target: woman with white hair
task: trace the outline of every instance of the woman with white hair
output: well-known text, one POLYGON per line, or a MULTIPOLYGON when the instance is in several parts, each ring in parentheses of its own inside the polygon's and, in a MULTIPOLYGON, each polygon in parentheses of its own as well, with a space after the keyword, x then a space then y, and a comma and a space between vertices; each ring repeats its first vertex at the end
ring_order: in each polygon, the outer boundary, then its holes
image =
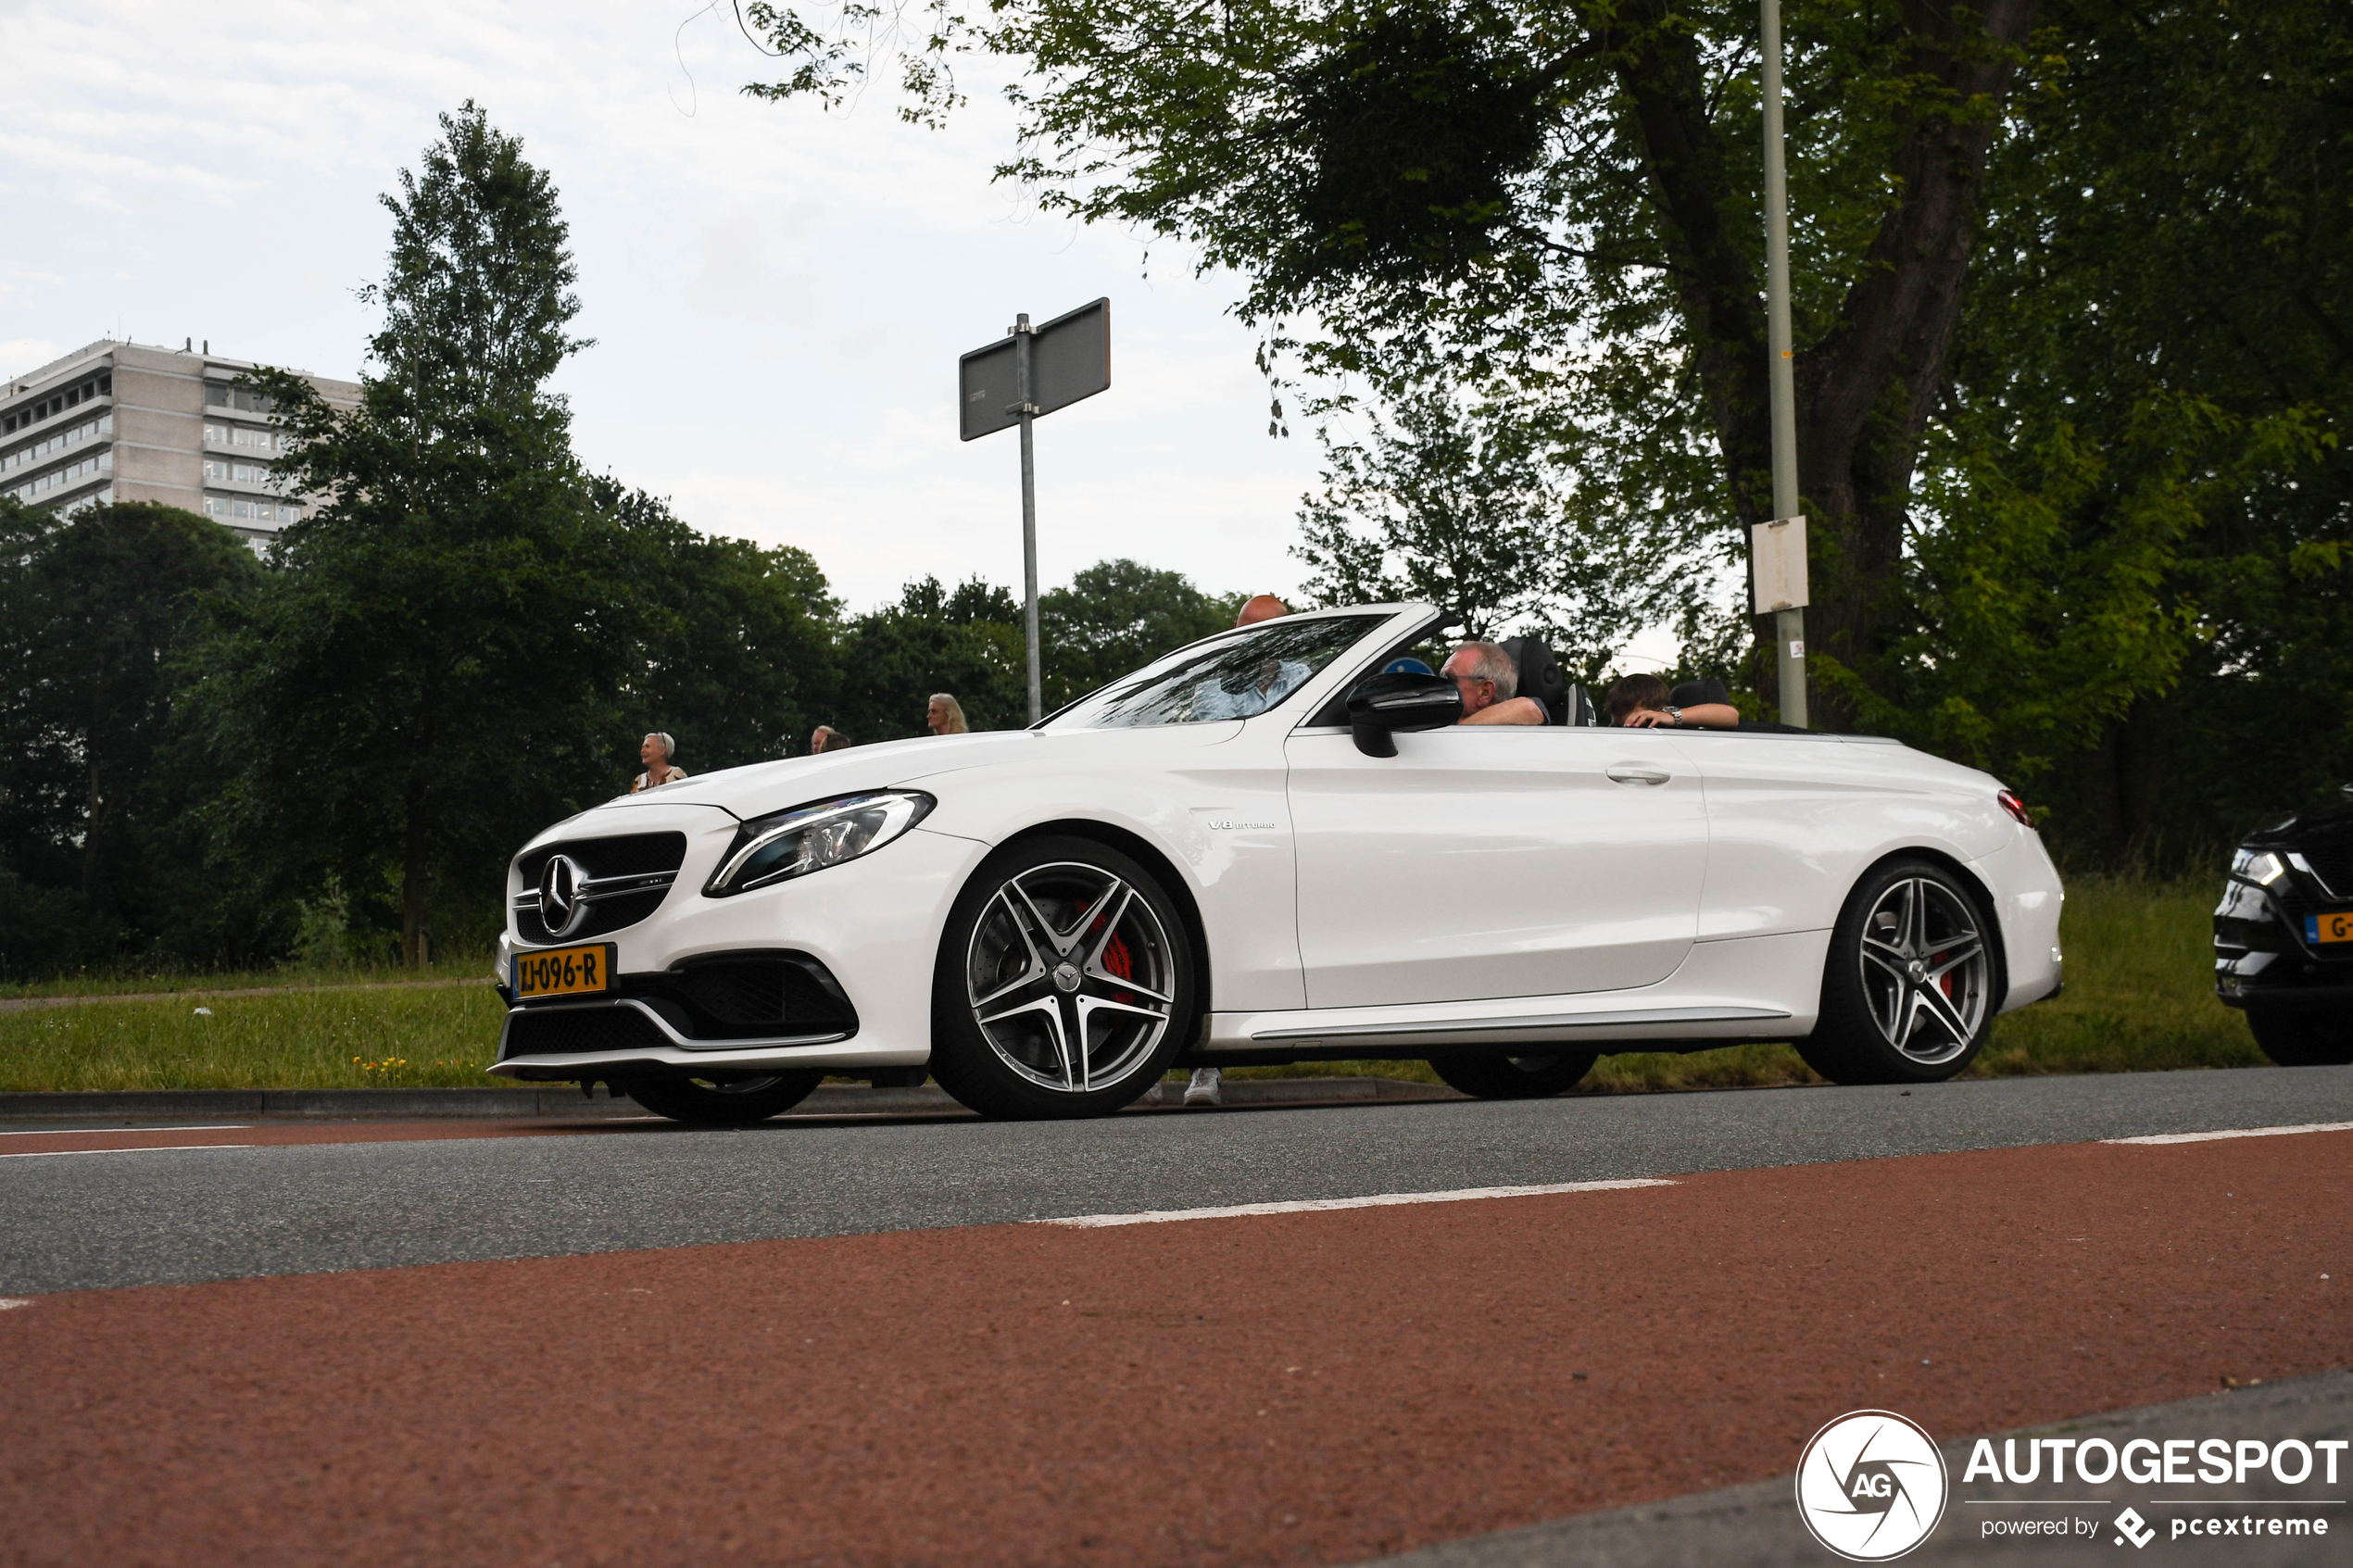
POLYGON ((686 779, 687 772, 670 764, 675 749, 675 741, 668 733, 648 733, 641 740, 640 758, 647 771, 637 775, 631 787, 632 794, 686 779))
POLYGON ((936 693, 928 698, 926 724, 933 735, 970 734, 968 722, 958 700, 950 694, 936 693))

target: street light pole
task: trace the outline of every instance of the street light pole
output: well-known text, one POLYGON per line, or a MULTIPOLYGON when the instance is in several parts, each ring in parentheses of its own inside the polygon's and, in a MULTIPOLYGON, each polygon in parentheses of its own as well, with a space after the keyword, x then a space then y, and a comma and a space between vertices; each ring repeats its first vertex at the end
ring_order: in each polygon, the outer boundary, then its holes
MULTIPOLYGON (((1773 518, 1776 521, 1801 516, 1797 470, 1782 95, 1782 56, 1778 0, 1759 0, 1764 155, 1773 518)), ((1808 709, 1805 664, 1805 621, 1803 606, 1776 611, 1777 662, 1782 722, 1806 727, 1808 709)))

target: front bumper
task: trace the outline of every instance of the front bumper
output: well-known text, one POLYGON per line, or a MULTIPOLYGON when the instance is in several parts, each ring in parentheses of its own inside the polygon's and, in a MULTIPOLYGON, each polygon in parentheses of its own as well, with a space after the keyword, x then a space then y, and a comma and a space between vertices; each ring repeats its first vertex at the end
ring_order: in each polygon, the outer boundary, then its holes
POLYGON ((2306 940, 2306 918, 2328 907, 2289 880, 2268 888, 2233 878, 2227 883, 2213 917, 2217 996, 2225 1005, 2240 1008, 2254 1006, 2315 1007, 2333 1004, 2353 1004, 2353 952, 2325 951, 2306 940))
MULTIPOLYGON (((685 863, 671 894, 650 918, 601 938, 615 944, 620 996, 586 1000, 553 999, 510 1008, 494 1075, 522 1080, 563 1081, 648 1073, 818 1070, 831 1072, 920 1066, 929 1060, 932 973, 950 904, 988 846, 918 827, 869 857, 731 898, 707 898, 698 892, 735 835, 731 820, 691 836, 685 863), (784 953, 804 957, 837 985, 845 1015, 816 1028, 788 1023, 772 1034, 716 1033, 668 1002, 680 977, 716 959, 784 953), (561 1038, 547 1032, 510 1055, 522 1021, 562 1014, 571 1024, 597 1027, 599 1049, 540 1048, 561 1038)), ((511 976, 512 933, 501 939, 501 975, 511 976)))

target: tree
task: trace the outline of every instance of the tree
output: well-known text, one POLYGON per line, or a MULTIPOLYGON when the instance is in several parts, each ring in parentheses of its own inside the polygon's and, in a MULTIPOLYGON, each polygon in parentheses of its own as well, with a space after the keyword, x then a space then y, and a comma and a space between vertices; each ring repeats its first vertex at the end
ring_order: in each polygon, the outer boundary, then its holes
POLYGON ((595 507, 626 532, 635 565, 630 577, 649 604, 641 660, 617 698, 641 733, 657 729, 674 735, 686 762, 698 772, 789 755, 829 710, 838 679, 836 646, 837 606, 815 560, 801 549, 698 534, 678 520, 661 501, 600 478, 591 485, 595 507))
MULTIPOLYGON (((1745 525, 1768 515, 1769 463, 1754 5, 1581 0, 1566 6, 1489 0, 1350 0, 1326 8, 1250 0, 1205 15, 1183 0, 1003 0, 976 26, 940 6, 900 51, 914 116, 935 118, 954 105, 953 55, 975 46, 1026 61, 1032 82, 1013 89, 1025 152, 1000 172, 1031 184, 1048 209, 1127 224, 1193 246, 1201 270, 1233 268, 1248 282, 1239 313, 1263 329, 1270 366, 1294 349, 1306 373, 1396 395, 1393 366, 1434 359, 1468 384, 1504 381, 1552 400, 1559 426, 1620 490, 1624 525, 1693 515, 1745 525), (1290 323, 1317 321, 1320 333, 1294 342, 1290 323)), ((1813 0, 1789 7, 1792 164, 1804 285, 1797 300, 1800 473, 1818 539, 1812 643, 1817 664, 1873 665, 1889 641, 1918 461, 1962 301, 1985 169, 2039 0, 1885 6, 1870 0, 1813 0)), ((798 58, 793 76, 752 90, 774 98, 854 89, 870 57, 849 45, 877 13, 848 4, 812 22, 788 8, 753 6, 774 46, 798 58)), ((1719 547, 1737 560, 1745 533, 1726 528, 1719 547)))
MULTIPOLYGON (((1706 597, 1692 591, 1708 567, 1704 536, 1664 517, 1627 528, 1585 476, 1554 463, 1541 408, 1523 396, 1466 395, 1435 372, 1371 417, 1368 439, 1348 442, 1319 427, 1328 456, 1322 492, 1303 498, 1298 555, 1314 569, 1306 588, 1324 604, 1425 599, 1450 608, 1469 636, 1490 638, 1516 632, 1541 634, 1579 680, 1596 681, 1628 636, 1650 625, 1676 621, 1706 597)), ((1693 624, 1688 640, 1707 642, 1704 627, 1693 624)))
POLYGON ((0 898, 18 914, 0 913, 0 959, 12 970, 103 957, 154 935, 164 918, 157 891, 173 872, 170 839, 181 805, 158 775, 158 756, 169 746, 171 703, 186 681, 185 656, 203 631, 210 601, 249 593, 261 573, 250 552, 213 521, 173 508, 140 502, 94 507, 65 518, 6 500, 0 506, 0 652, 8 671, 0 703, 0 870, 13 884, 0 898))
POLYGON ((841 683, 833 724, 860 743, 923 735, 928 696, 943 690, 957 697, 973 730, 1019 728, 1026 716, 1026 644, 1020 608, 1006 589, 973 578, 949 592, 934 577, 907 583, 898 603, 851 620, 840 641, 841 683))
POLYGON ((2052 841, 2078 862, 2176 867, 2197 863, 2261 817, 2333 792, 2353 771, 2353 719, 2317 695, 2353 686, 2353 464, 2344 442, 2353 406, 2353 107, 2344 91, 2353 58, 2340 7, 2311 0, 2251 6, 2120 6, 2098 0, 2056 0, 1988 182, 1986 239, 1939 405, 1904 588, 1906 633, 1870 678, 1874 722, 2028 782, 2049 806, 2052 841))
POLYGON ((1242 596, 1204 594, 1179 572, 1150 569, 1129 558, 1101 561, 1075 574, 1072 583, 1039 596, 1046 706, 1050 711, 1141 667, 1170 651, 1232 625, 1242 596))
POLYGON ((357 408, 333 409, 300 377, 274 372, 256 378, 285 415, 296 443, 281 471, 285 485, 324 500, 317 514, 288 528, 272 553, 268 583, 223 649, 222 678, 208 711, 218 743, 258 761, 226 814, 291 877, 333 868, 355 893, 392 884, 409 962, 422 963, 428 915, 441 891, 475 909, 518 841, 611 788, 615 696, 628 679, 644 614, 626 533, 591 505, 569 446, 569 411, 544 382, 584 341, 569 336, 574 273, 553 182, 470 101, 384 204, 395 222, 386 279, 368 293, 384 310, 357 408))

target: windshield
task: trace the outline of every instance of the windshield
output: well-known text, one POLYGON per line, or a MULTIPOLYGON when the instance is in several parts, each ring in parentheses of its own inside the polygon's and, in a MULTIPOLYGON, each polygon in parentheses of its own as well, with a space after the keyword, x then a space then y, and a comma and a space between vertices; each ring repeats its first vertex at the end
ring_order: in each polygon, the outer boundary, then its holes
POLYGON ((1389 619, 1382 614, 1266 622, 1203 647, 1163 668, 1118 682, 1076 705, 1061 722, 1076 727, 1141 727, 1251 718, 1278 706, 1357 641, 1389 619))

